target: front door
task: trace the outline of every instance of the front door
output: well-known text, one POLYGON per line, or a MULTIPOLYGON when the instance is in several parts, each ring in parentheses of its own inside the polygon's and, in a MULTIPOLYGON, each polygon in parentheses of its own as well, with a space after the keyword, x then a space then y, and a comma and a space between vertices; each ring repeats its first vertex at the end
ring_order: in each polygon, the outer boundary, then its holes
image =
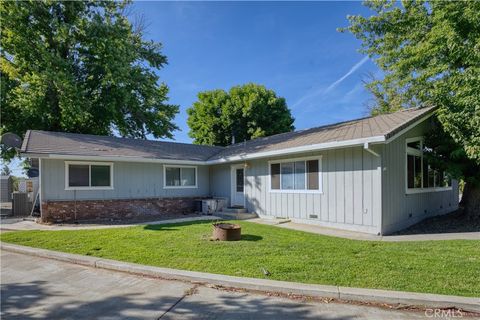
POLYGON ((231 174, 232 178, 232 185, 231 206, 243 206, 245 205, 244 182, 245 178, 244 177, 244 170, 245 170, 243 165, 236 165, 232 166, 232 170, 231 174))

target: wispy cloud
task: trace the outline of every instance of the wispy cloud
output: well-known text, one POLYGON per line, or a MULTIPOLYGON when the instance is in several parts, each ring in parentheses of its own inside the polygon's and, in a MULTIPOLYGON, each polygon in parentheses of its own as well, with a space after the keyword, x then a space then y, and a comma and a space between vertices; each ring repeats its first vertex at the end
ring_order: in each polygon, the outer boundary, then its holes
POLYGON ((368 56, 366 56, 350 68, 348 72, 346 73, 341 77, 332 83, 327 87, 322 87, 315 90, 311 92, 306 94, 296 101, 293 105, 293 107, 297 107, 298 106, 304 102, 314 97, 316 97, 320 95, 323 95, 328 93, 336 87, 342 82, 350 76, 364 64, 368 60, 368 56))
POLYGON ((324 93, 327 93, 333 89, 337 86, 352 74, 359 68, 368 60, 368 56, 366 56, 357 63, 351 67, 349 71, 344 75, 330 85, 325 89, 324 93))

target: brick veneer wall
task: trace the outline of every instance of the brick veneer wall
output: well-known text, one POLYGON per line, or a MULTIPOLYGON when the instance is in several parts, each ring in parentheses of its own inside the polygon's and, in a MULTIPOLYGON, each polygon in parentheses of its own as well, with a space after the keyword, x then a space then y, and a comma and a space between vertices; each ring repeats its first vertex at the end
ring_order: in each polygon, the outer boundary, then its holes
POLYGON ((47 201, 42 203, 42 222, 50 223, 67 222, 85 220, 119 220, 139 218, 158 217, 162 217, 192 213, 195 211, 195 200, 201 199, 198 197, 193 198, 185 197, 177 198, 157 198, 135 199, 97 200, 61 201, 47 201))

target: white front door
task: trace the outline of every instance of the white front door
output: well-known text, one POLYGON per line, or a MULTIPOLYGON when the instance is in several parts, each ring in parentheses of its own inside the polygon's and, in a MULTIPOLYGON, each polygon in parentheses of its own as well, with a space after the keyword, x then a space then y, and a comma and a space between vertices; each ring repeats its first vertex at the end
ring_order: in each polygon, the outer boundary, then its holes
POLYGON ((243 164, 241 165, 236 165, 232 166, 231 171, 231 180, 232 184, 231 189, 231 206, 245 206, 244 181, 245 180, 244 173, 244 168, 243 164))

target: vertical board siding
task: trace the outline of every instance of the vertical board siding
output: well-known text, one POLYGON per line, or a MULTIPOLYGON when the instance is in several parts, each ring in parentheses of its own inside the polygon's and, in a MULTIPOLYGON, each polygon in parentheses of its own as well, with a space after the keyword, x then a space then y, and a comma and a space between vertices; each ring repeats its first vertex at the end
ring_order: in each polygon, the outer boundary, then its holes
POLYGON ((423 136, 428 128, 428 120, 414 128, 388 144, 384 145, 383 155, 382 186, 384 198, 382 202, 382 233, 387 234, 402 229, 423 219, 429 217, 450 212, 458 209, 458 181, 452 181, 452 190, 446 191, 427 192, 412 194, 406 194, 406 151, 405 140, 409 138, 423 136))
POLYGON ((163 164, 151 163, 114 162, 113 167, 113 190, 65 190, 65 161, 54 159, 42 159, 42 201, 53 200, 73 200, 120 199, 137 198, 160 197, 184 197, 209 196, 209 168, 206 166, 197 166, 197 172, 198 188, 172 189, 163 189, 163 164))
MULTIPOLYGON (((360 147, 356 147, 292 156, 290 158, 321 156, 322 194, 302 193, 276 193, 269 192, 269 174, 268 161, 273 159, 248 161, 248 167, 246 174, 248 181, 255 178, 255 189, 247 188, 247 207, 260 215, 285 218, 291 218, 319 223, 324 223, 337 227, 345 226, 349 229, 376 232, 380 226, 381 208, 381 197, 379 193, 381 188, 381 164, 380 159, 365 151, 360 147), (361 228, 368 227, 368 231, 361 228)), ((213 181, 211 178, 211 188, 216 188, 213 181)), ((275 159, 290 159, 285 157, 275 159)))

